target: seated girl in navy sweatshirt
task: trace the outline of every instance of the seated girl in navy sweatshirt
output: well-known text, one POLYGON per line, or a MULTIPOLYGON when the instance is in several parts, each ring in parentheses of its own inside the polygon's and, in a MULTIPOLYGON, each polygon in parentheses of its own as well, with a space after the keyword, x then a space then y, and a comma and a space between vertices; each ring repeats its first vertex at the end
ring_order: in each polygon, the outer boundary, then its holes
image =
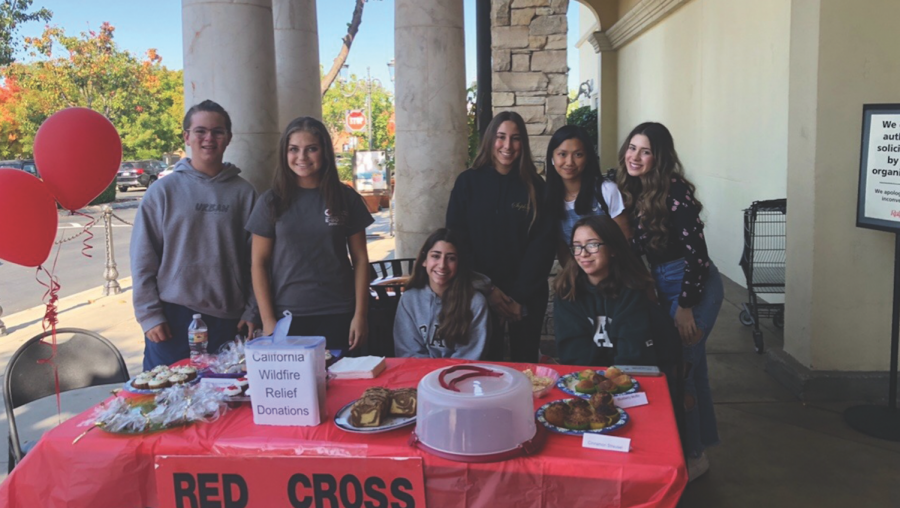
POLYGON ((562 364, 603 366, 618 365, 656 365, 657 361, 651 335, 650 304, 646 291, 653 285, 653 280, 641 261, 634 255, 619 226, 609 216, 589 216, 576 221, 569 247, 576 263, 568 263, 555 280, 554 323, 558 353, 562 364))
POLYGON ((460 241, 452 230, 441 228, 431 235, 420 250, 415 263, 414 272, 400 300, 394 323, 394 340, 396 356, 400 357, 481 359, 485 351, 489 333, 489 315, 487 302, 484 296, 475 289, 475 275, 470 266, 470 259, 462 250, 460 241))

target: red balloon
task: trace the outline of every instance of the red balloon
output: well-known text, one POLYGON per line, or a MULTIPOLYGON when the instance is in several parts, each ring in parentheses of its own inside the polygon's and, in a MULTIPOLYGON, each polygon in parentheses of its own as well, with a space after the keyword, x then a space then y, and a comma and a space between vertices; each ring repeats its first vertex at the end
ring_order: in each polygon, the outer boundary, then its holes
POLYGON ((35 137, 34 146, 35 163, 42 178, 61 205, 68 210, 76 210, 85 206, 107 188, 115 177, 122 158, 122 147, 119 135, 112 123, 98 112, 85 108, 67 108, 52 115, 41 125, 35 137))
POLYGON ((40 180, 22 170, 5 168, 0 168, 0 259, 25 266, 34 267, 41 265, 48 257, 57 232, 58 219, 56 203, 47 186, 40 180))

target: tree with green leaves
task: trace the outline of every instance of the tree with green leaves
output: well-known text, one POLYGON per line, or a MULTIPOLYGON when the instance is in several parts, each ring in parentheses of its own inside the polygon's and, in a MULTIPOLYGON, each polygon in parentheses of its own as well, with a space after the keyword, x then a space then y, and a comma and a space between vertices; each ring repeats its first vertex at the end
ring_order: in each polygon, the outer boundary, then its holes
POLYGON ((33 0, 0 0, 0 66, 8 65, 15 60, 14 54, 18 46, 16 37, 19 25, 33 21, 40 21, 49 22, 53 13, 45 8, 30 11, 33 0))
MULTIPOLYGON (((336 140, 340 138, 345 129, 345 116, 347 111, 356 109, 365 110, 366 104, 366 79, 352 75, 346 84, 329 88, 323 98, 323 122, 329 130, 332 139, 336 140)), ((394 145, 394 134, 389 132, 388 125, 394 110, 390 93, 379 82, 372 80, 371 114, 373 134, 372 147, 369 147, 365 131, 350 134, 358 138, 357 149, 362 150, 385 150, 392 149, 394 145)))
POLYGON ((182 145, 180 123, 183 110, 182 71, 170 71, 161 65, 162 57, 151 49, 143 60, 117 47, 113 37, 115 28, 104 22, 98 31, 83 32, 79 37, 68 36, 61 28, 48 27, 40 37, 25 38, 25 48, 33 61, 26 63, 13 63, 1 70, 3 80, 0 84, 0 118, 9 118, 11 122, 4 127, 12 131, 5 136, 6 144, 0 137, 0 154, 4 157, 28 157, 38 128, 45 119, 57 111, 70 107, 85 107, 100 112, 115 125, 123 140, 123 155, 126 159, 139 158, 158 158, 164 153, 176 150, 182 145))

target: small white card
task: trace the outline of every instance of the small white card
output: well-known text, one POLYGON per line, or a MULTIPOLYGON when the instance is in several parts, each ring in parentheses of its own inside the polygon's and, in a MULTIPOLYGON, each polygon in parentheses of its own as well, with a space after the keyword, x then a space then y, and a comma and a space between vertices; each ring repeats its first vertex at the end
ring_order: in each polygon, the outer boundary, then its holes
POLYGON ((616 406, 623 408, 628 408, 640 406, 648 404, 647 396, 645 392, 637 392, 632 394, 622 395, 618 395, 614 397, 616 406))
POLYGON ((236 384, 236 378, 209 378, 203 377, 200 382, 203 385, 207 385, 215 387, 219 387, 224 388, 236 384))
POLYGON ((630 451, 630 445, 631 439, 600 434, 588 433, 584 433, 582 447, 589 448, 627 453, 630 451))

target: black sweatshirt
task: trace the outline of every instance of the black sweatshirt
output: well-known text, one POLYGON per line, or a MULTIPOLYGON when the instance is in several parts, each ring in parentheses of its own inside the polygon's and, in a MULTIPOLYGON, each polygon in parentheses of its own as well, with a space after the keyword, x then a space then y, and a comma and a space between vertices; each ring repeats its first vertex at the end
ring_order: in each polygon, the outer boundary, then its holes
POLYGON ((608 366, 615 365, 658 365, 656 354, 653 344, 653 331, 651 327, 650 302, 645 292, 624 288, 617 299, 607 298, 596 287, 579 280, 580 290, 574 302, 563 300, 557 296, 554 301, 554 329, 559 357, 562 364, 573 365, 608 366))
MULTIPOLYGON (((533 207, 529 209, 527 188, 516 169, 504 176, 491 167, 466 170, 458 176, 448 204, 446 226, 460 233, 472 258, 473 269, 488 276, 494 284, 520 304, 537 294, 542 284, 546 286, 554 255, 553 221, 543 209, 532 226, 533 207)), ((545 182, 538 176, 535 181, 536 201, 543 204, 545 182)))

